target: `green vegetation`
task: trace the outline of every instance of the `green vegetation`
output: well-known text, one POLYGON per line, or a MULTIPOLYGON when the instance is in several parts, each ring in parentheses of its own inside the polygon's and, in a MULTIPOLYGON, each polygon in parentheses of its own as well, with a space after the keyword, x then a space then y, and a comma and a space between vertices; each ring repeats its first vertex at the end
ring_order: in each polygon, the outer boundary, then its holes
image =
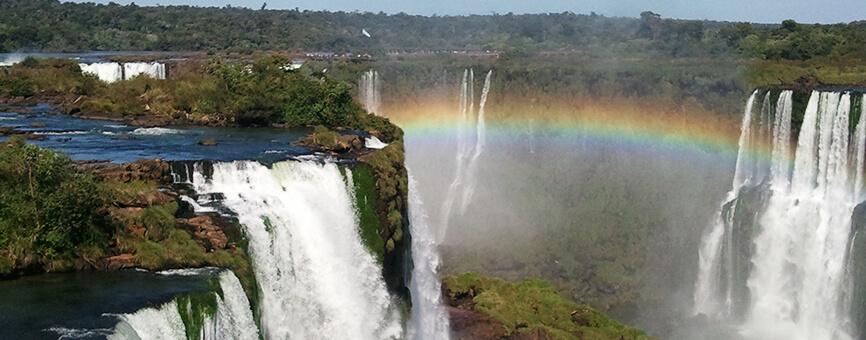
POLYGON ((556 13, 515 15, 511 13, 484 15, 430 17, 400 14, 284 10, 255 10, 243 8, 201 8, 186 6, 157 7, 63 3, 56 0, 6 0, 0 7, 0 51, 80 51, 103 50, 164 51, 235 51, 249 53, 262 50, 314 50, 336 52, 365 52, 381 56, 385 51, 494 50, 517 56, 546 52, 562 52, 600 56, 629 55, 680 57, 701 57, 731 55, 769 59, 803 60, 823 56, 866 57, 861 47, 866 43, 866 23, 823 25, 806 25, 787 20, 775 25, 667 19, 656 13, 644 12, 637 18, 612 18, 594 14, 556 13), (361 35, 362 28, 372 33, 372 39, 361 35))
POLYGON ((156 80, 143 76, 110 84, 102 83, 92 76, 84 75, 74 61, 45 59, 29 59, 12 67, 0 69, 0 98, 15 98, 31 96, 60 105, 70 112, 79 112, 83 114, 132 120, 143 120, 153 123, 168 124, 178 122, 188 122, 215 125, 273 125, 296 126, 317 125, 338 126, 387 132, 392 129, 385 119, 368 116, 351 96, 351 88, 348 84, 283 69, 292 62, 285 57, 267 56, 250 63, 245 62, 229 63, 216 59, 207 62, 192 61, 172 72, 171 80, 156 80))
MULTIPOLYGON (((185 326, 186 335, 188 340, 198 340, 201 336, 201 330, 207 318, 211 318, 216 314, 217 308, 217 292, 204 292, 198 293, 179 295, 175 300, 177 304, 178 311, 185 326)), ((217 283, 215 289, 220 288, 217 283)))
POLYGON ((537 330, 541 330, 556 339, 610 339, 614 340, 637 339, 651 339, 644 332, 621 324, 588 306, 577 304, 560 296, 551 285, 541 279, 531 279, 518 283, 511 283, 495 278, 484 277, 473 273, 467 273, 457 276, 446 278, 444 282, 451 300, 459 302, 464 299, 470 299, 473 310, 484 314, 504 325, 510 335, 531 333, 537 330))
POLYGON ((81 257, 87 260, 105 253, 110 235, 114 233, 114 228, 98 211, 105 202, 103 188, 90 176, 76 172, 69 157, 23 143, 21 139, 14 138, 0 145, 0 185, 3 189, 0 193, 0 261, 0 275, 9 273, 16 268, 45 267, 49 270, 65 270, 71 267, 73 258, 81 257))
POLYGON ((355 189, 355 202, 359 217, 360 229, 361 238, 367 248, 376 258, 380 263, 383 261, 385 249, 385 242, 380 234, 381 229, 380 222, 376 212, 376 205, 378 201, 378 195, 376 189, 376 178, 372 168, 368 165, 362 163, 353 168, 351 174, 355 189))
POLYGON ((132 255, 131 262, 122 262, 120 267, 132 266, 153 270, 170 268, 210 266, 232 269, 239 279, 252 304, 256 304, 258 293, 254 274, 246 252, 246 241, 239 226, 230 223, 222 229, 236 246, 208 251, 194 239, 192 235, 176 225, 177 201, 160 192, 157 183, 138 180, 123 183, 112 179, 99 180, 78 170, 69 158, 59 153, 26 144, 18 137, 0 144, 0 183, 4 188, 0 193, 0 276, 23 272, 62 271, 90 268, 102 269, 111 268, 111 256, 132 255))
POLYGON ((402 242, 405 223, 403 214, 407 207, 408 179, 404 163, 405 158, 401 138, 398 142, 392 142, 386 147, 376 152, 361 156, 360 160, 371 167, 376 176, 376 187, 378 202, 376 202, 376 208, 383 230, 379 233, 386 239, 385 246, 386 253, 391 253, 396 249, 396 245, 402 242))

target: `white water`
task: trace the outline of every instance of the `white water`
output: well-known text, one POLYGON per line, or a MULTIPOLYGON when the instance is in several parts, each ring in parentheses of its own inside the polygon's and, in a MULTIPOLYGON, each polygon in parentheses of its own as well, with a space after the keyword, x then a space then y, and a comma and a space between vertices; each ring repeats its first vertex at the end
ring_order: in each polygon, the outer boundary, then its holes
POLYGON ((484 150, 486 143, 486 130, 485 109, 490 87, 490 83, 492 75, 492 70, 487 73, 482 90, 476 124, 476 143, 474 147, 472 157, 469 161, 467 168, 466 184, 463 191, 461 206, 461 213, 465 213, 474 194, 477 183, 478 161, 484 150))
MULTIPOLYGON (((742 335, 750 339, 835 339, 846 340, 855 338, 850 329, 850 306, 846 302, 845 270, 851 226, 851 215, 862 191, 865 126, 857 124, 852 142, 849 135, 849 116, 851 97, 846 93, 813 92, 805 112, 792 163, 790 146, 792 94, 785 92, 780 95, 773 117, 771 160, 768 182, 769 198, 764 207, 759 207, 751 257, 751 270, 745 283, 750 296, 745 315, 737 316, 745 320, 738 326, 742 335)), ((724 319, 736 316, 730 315, 730 292, 719 294, 716 280, 722 280, 717 271, 726 262, 715 247, 731 234, 732 221, 722 221, 724 226, 720 232, 717 224, 706 237, 700 253, 700 271, 695 299, 695 311, 724 319)), ((729 201, 737 197, 740 187, 756 185, 740 174, 741 164, 738 156, 737 172, 729 201)), ((740 153, 756 151, 759 146, 747 147, 749 136, 740 138, 740 153)), ((744 117, 742 130, 747 131, 753 119, 744 117)))
POLYGON ((360 100, 366 111, 379 115, 382 115, 381 108, 381 90, 382 84, 378 72, 374 70, 370 70, 364 73, 363 73, 359 82, 359 92, 360 100))
POLYGON ((200 205, 199 202, 194 199, 190 197, 185 195, 181 195, 180 198, 183 201, 189 204, 193 209, 194 213, 199 213, 216 212, 217 210, 213 208, 200 205))
POLYGON ((202 330, 202 338, 205 340, 215 340, 219 339, 232 340, 255 340, 259 339, 258 329, 255 323, 249 301, 242 287, 240 282, 233 272, 226 270, 221 273, 219 279, 222 292, 222 297, 217 296, 217 311, 213 318, 208 320, 207 325, 202 330))
POLYGON ((178 306, 175 301, 171 301, 157 308, 146 308, 130 314, 124 314, 117 316, 120 320, 119 324, 115 328, 115 332, 107 337, 111 340, 186 340, 185 327, 178 311, 178 306))
POLYGON ((485 108, 488 96, 492 74, 492 70, 487 73, 482 91, 477 117, 475 110, 474 70, 470 69, 464 71, 460 89, 457 134, 457 149, 455 155, 456 163, 454 177, 447 191, 440 210, 439 227, 437 231, 437 242, 441 242, 447 233, 454 205, 458 203, 456 199, 460 198, 459 206, 462 214, 464 213, 473 196, 477 180, 477 164, 486 143, 486 133, 485 108), (470 116, 475 116, 475 127, 474 132, 475 144, 470 146, 471 121, 470 116))
MULTIPOLYGON (((222 292, 222 297, 214 293, 217 303, 217 309, 214 317, 206 317, 201 332, 201 340, 258 340, 258 329, 255 323, 249 301, 239 281, 232 271, 224 270, 219 275, 219 281, 222 292)), ((119 321, 112 333, 107 337, 111 340, 186 340, 186 329, 179 312, 177 302, 173 300, 157 308, 144 308, 134 313, 117 315, 119 321)), ((202 275, 215 269, 211 268, 206 271, 191 269, 164 273, 164 275, 202 275)), ((80 332, 85 330, 74 330, 80 332)))
MULTIPOLYGON (((715 316, 729 309, 731 303, 730 290, 724 291, 725 299, 720 302, 716 295, 719 288, 718 278, 721 265, 721 255, 722 241, 726 227, 731 222, 724 219, 720 208, 716 213, 709 233, 704 236, 699 252, 699 272, 697 280, 695 298, 695 313, 715 316)), ((741 187, 749 177, 750 167, 748 160, 751 132, 752 112, 758 91, 754 91, 748 100, 741 124, 741 131, 738 143, 739 148, 735 168, 732 187, 726 196, 724 203, 728 203, 736 197, 741 187)))
POLYGON ((19 63, 25 59, 25 56, 17 54, 12 54, 14 55, 10 55, 6 56, 3 60, 0 60, 0 67, 5 67, 12 66, 18 63, 19 63))
POLYGON ((440 259, 436 242, 427 220, 427 215, 417 189, 415 181, 410 174, 409 183, 409 215, 411 226, 413 261, 414 265, 411 279, 409 284, 412 300, 412 313, 408 329, 409 339, 428 340, 450 339, 449 320, 446 310, 442 304, 441 285, 438 274, 440 259))
POLYGON ((220 192, 225 195, 224 205, 236 212, 250 242, 249 247, 261 293, 261 323, 264 336, 270 339, 399 339, 403 334, 399 316, 385 287, 379 266, 362 244, 358 231, 358 223, 349 189, 336 165, 311 162, 285 162, 274 164, 271 169, 254 162, 214 163, 212 179, 206 181, 200 169, 195 170, 193 182, 198 193, 220 192))
POLYGON ((126 63, 105 62, 101 63, 96 63, 88 64, 80 63, 79 66, 83 73, 94 75, 104 82, 111 83, 123 80, 128 80, 140 75, 146 75, 155 79, 166 79, 166 69, 165 64, 155 62, 151 63, 126 63))
POLYGON ((95 63, 91 64, 78 64, 83 73, 93 75, 104 82, 111 83, 123 80, 123 70, 121 64, 117 63, 95 63))
POLYGON ((370 136, 372 137, 365 138, 365 147, 369 149, 382 149, 388 146, 389 145, 385 143, 380 140, 375 136, 370 136))
POLYGON ((131 134, 136 135, 155 135, 176 134, 181 134, 185 132, 176 129, 157 127, 153 127, 151 128, 138 128, 132 131, 131 134))
POLYGON ((124 75, 124 79, 128 80, 136 77, 140 75, 145 75, 155 79, 166 79, 166 73, 165 64, 154 62, 150 63, 138 62, 133 63, 123 63, 124 75))

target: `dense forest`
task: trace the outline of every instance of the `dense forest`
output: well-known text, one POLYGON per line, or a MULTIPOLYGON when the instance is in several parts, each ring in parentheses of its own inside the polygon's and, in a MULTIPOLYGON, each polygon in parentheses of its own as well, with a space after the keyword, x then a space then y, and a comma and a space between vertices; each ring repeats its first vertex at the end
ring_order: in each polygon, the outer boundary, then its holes
POLYGON ((390 51, 441 51, 452 50, 473 51, 490 50, 515 55, 544 52, 580 53, 590 55, 660 55, 674 57, 742 56, 772 59, 805 60, 820 56, 864 58, 866 53, 860 46, 866 45, 866 22, 830 25, 803 25, 790 20, 776 25, 664 19, 659 13, 643 12, 640 18, 614 18, 591 14, 559 13, 518 15, 510 13, 504 14, 457 16, 422 16, 398 14, 293 10, 254 10, 245 8, 172 6, 162 7, 62 3, 56 0, 5 0, 0 3, 0 52, 126 50, 149 51, 229 51, 247 52, 263 50, 350 52, 380 55, 390 51))

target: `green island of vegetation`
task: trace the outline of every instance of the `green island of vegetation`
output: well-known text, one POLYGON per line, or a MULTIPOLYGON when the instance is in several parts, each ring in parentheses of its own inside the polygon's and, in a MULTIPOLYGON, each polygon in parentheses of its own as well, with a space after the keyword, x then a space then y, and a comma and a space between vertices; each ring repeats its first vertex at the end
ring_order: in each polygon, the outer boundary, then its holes
MULTIPOLYGON (((548 283, 540 279, 530 279, 517 283, 512 283, 496 278, 485 277, 474 273, 466 273, 446 278, 444 282, 450 305, 461 310, 479 313, 485 318, 492 320, 491 326, 484 330, 485 334, 501 337, 512 337, 518 335, 526 335, 550 339, 647 340, 651 338, 641 331, 621 324, 607 316, 586 305, 580 305, 563 297, 548 283)), ((465 329, 456 331, 477 335, 478 330, 465 329)), ((464 314, 466 318, 479 318, 470 314, 464 314)))

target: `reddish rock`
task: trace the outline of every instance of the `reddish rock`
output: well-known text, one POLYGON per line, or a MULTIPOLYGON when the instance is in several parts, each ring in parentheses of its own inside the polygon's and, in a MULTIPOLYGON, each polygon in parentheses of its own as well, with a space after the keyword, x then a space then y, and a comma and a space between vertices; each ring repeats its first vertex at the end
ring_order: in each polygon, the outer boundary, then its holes
POLYGON ((210 216, 204 215, 186 219, 178 219, 177 224, 181 227, 191 231, 195 240, 204 247, 210 251, 220 249, 225 249, 228 244, 228 238, 220 227, 216 225, 216 224, 210 216))
POLYGON ((141 160, 132 163, 116 164, 108 162, 83 162, 78 164, 79 170, 92 173, 94 175, 105 180, 113 180, 123 182, 129 182, 137 180, 144 181, 155 181, 168 184, 172 182, 171 175, 170 166, 168 162, 161 160, 141 160))
POLYGON ((144 237, 146 230, 145 226, 138 225, 137 221, 142 213, 143 208, 139 207, 127 207, 123 208, 114 208, 108 209, 109 216, 116 221, 123 225, 127 232, 140 237, 144 237))
POLYGON ((508 331, 502 324, 480 313, 471 310, 452 307, 448 307, 448 310, 453 339, 500 339, 508 337, 508 331))
POLYGON ((106 267, 110 270, 115 270, 127 268, 132 268, 136 266, 136 260, 135 256, 131 254, 126 253, 115 256, 110 257, 106 259, 106 267))

